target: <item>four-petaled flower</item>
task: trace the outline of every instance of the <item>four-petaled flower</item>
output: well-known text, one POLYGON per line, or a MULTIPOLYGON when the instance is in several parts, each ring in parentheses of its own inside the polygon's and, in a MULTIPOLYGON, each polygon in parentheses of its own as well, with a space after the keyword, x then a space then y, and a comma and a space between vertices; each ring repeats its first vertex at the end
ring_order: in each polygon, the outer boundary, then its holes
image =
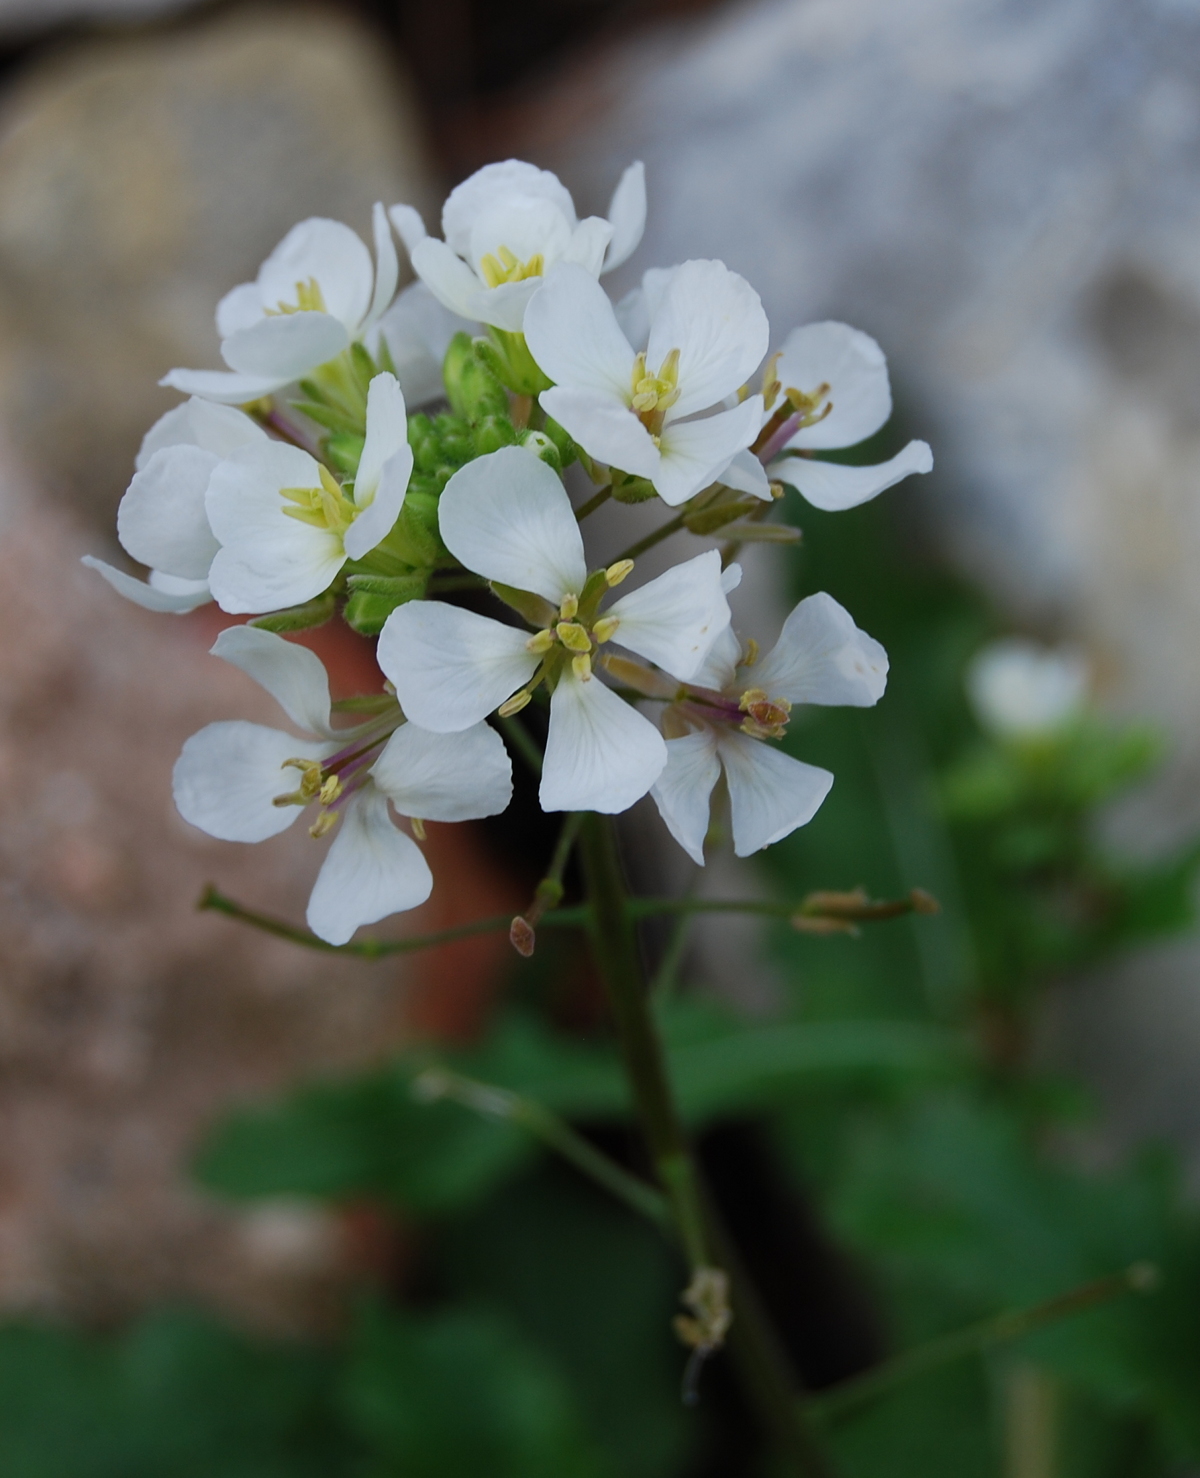
POLYGON ((826 321, 795 329, 768 370, 769 413, 757 450, 769 478, 792 484, 813 506, 826 511, 843 511, 864 503, 911 474, 931 471, 932 451, 924 441, 913 440, 887 462, 870 466, 852 466, 813 459, 811 453, 854 446, 879 430, 891 416, 892 401, 885 357, 877 342, 865 333, 838 322, 826 321))
POLYGON ((623 472, 648 479, 666 504, 680 505, 713 481, 760 432, 764 402, 757 394, 706 416, 738 391, 766 354, 770 330, 757 293, 739 276, 717 261, 688 261, 670 273, 660 294, 649 305, 649 330, 645 352, 636 352, 620 327, 613 305, 595 279, 578 267, 563 264, 550 273, 529 306, 524 326, 528 346, 539 366, 555 385, 539 396, 540 404, 590 456, 623 472))
POLYGON ((373 378, 368 389, 366 436, 354 484, 340 485, 326 467, 300 448, 270 439, 243 447, 219 463, 209 479, 206 497, 207 517, 220 548, 212 562, 209 577, 213 596, 224 610, 235 613, 264 613, 309 601, 327 589, 348 559, 363 559, 390 533, 401 511, 413 464, 403 395, 395 376, 384 373, 373 378))
POLYGON ((413 268, 430 289, 453 313, 510 332, 521 332, 525 310, 544 273, 558 262, 574 262, 594 278, 622 264, 636 248, 644 230, 646 208, 643 164, 628 166, 611 200, 608 220, 592 216, 579 223, 570 194, 554 174, 522 161, 510 160, 485 166, 455 188, 445 202, 442 215, 443 241, 428 236, 420 215, 412 206, 394 205, 389 214, 409 252, 413 268))
POLYGON ((378 660, 408 715, 427 728, 448 734, 477 723, 494 710, 514 714, 540 683, 551 689, 549 726, 540 791, 543 809, 622 812, 648 791, 668 760, 665 743, 653 725, 592 673, 597 647, 612 640, 682 680, 693 675, 731 618, 715 550, 684 562, 601 611, 600 601, 633 567, 628 559, 589 575, 578 525, 559 477, 525 448, 507 448, 468 464, 449 480, 440 503, 442 540, 463 566, 491 580, 503 597, 540 629, 533 635, 493 619, 441 602, 414 601, 392 612, 379 640, 378 660))
POLYGON ((295 225, 261 266, 256 281, 235 286, 219 303, 216 316, 221 352, 229 371, 173 370, 159 383, 218 402, 238 405, 273 393, 341 355, 352 343, 363 339, 391 302, 398 282, 398 261, 389 223, 381 203, 375 204, 373 218, 376 265, 361 238, 343 223, 315 217, 295 225))
POLYGON ((672 688, 656 676, 620 659, 609 663, 615 674, 650 696, 669 699, 663 718, 669 761, 650 792, 671 834, 697 863, 703 864, 711 794, 723 768, 728 787, 735 854, 743 857, 774 843, 811 820, 834 782, 830 772, 801 762, 763 741, 783 738, 794 704, 872 707, 884 693, 888 664, 883 646, 856 627, 848 613, 826 593, 818 593, 800 602, 787 618, 775 648, 760 660, 752 643, 744 655, 731 629, 720 634, 701 670, 685 685, 672 688))
POLYGON ((399 707, 382 696, 376 716, 351 728, 333 729, 328 681, 323 665, 312 652, 271 633, 244 626, 224 630, 211 650, 259 681, 307 738, 241 720, 210 724, 186 741, 174 772, 174 797, 183 818, 222 841, 259 842, 286 830, 309 804, 320 808, 310 832, 317 837, 337 828, 308 903, 307 920, 314 933, 331 944, 345 944, 358 927, 421 904, 431 894, 432 876, 419 847, 389 817, 389 800, 401 815, 426 820, 450 822, 498 814, 511 799, 511 763, 501 737, 482 722, 453 734, 433 734, 405 721, 399 707))

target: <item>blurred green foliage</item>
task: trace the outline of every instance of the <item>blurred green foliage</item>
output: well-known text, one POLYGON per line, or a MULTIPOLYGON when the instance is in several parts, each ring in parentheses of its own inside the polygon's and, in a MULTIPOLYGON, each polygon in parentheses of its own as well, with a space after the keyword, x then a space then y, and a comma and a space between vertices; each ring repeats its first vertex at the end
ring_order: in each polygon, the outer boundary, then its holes
MULTIPOLYGON (((1013 1424, 1012 1373, 1018 1359, 1053 1393, 1055 1478, 1167 1478, 1200 1463, 1200 1220, 1165 1149, 1091 1172, 1067 1148, 1090 1112, 1079 1086, 1034 1071, 1027 1048, 1041 993, 1067 972, 1191 924, 1200 848, 1136 867, 1096 842, 1097 809, 1153 770, 1159 750, 1154 735, 1089 717, 1037 742, 1005 743, 980 733, 963 698, 963 667, 995 627, 979 596, 927 563, 905 537, 904 489, 868 507, 831 517, 804 508, 799 594, 826 588, 889 650, 893 677, 877 710, 808 710, 791 726, 790 749, 836 772, 834 792, 813 823, 767 853, 763 874, 782 898, 862 885, 879 898, 927 887, 944 910, 825 939, 776 928, 769 946, 785 990, 776 1019, 751 1021, 684 992, 661 1008, 673 1079, 696 1134, 732 1122, 757 1124, 788 1194, 803 1196, 854 1269, 894 1351, 1149 1260, 1161 1270, 1159 1291, 1112 1301, 988 1353, 941 1366, 828 1424, 828 1437, 846 1478, 1021 1478, 1004 1459, 1013 1424)), ((0 1471, 8 1478, 291 1478, 306 1475, 429 1478, 683 1478, 683 1474, 767 1471, 747 1441, 734 1465, 714 1466, 722 1423, 739 1421, 714 1372, 694 1413, 678 1400, 683 1354, 669 1333, 683 1272, 655 1229, 556 1162, 512 1123, 479 1118, 455 1103, 414 1101, 411 1079, 434 1060, 535 1099, 579 1125, 641 1173, 623 1077, 607 1037, 563 1031, 517 982, 522 1006, 502 1009, 478 1046, 456 1052, 422 1049, 366 1074, 300 1086, 277 1103, 236 1112, 215 1128, 195 1167, 210 1192, 243 1200, 285 1194, 339 1204, 368 1201, 403 1219, 418 1241, 419 1276, 348 1309, 344 1333, 321 1348, 255 1341, 191 1313, 160 1313, 113 1337, 15 1325, 0 1329, 0 1471)))

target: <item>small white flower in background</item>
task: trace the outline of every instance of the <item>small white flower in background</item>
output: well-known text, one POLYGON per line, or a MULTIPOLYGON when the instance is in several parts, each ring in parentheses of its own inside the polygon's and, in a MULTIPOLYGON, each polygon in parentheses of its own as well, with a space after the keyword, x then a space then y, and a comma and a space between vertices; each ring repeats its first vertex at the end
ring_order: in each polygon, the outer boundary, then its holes
POLYGON ((891 415, 892 401, 885 357, 878 344, 866 334, 839 322, 827 321, 795 329, 767 372, 777 383, 774 394, 785 398, 775 406, 768 400, 769 419, 779 423, 758 452, 769 478, 791 484, 814 506, 825 511, 843 511, 862 504, 911 474, 931 471, 933 454, 925 441, 912 440, 888 462, 872 466, 852 466, 815 460, 806 453, 852 447, 878 431, 891 415))
POLYGON ((151 568, 148 584, 88 555, 83 562, 96 570, 126 598, 151 610, 185 612, 211 600, 208 575, 219 545, 210 528, 204 500, 210 476, 222 459, 243 447, 267 444, 266 432, 240 410, 194 398, 163 415, 144 437, 135 465, 136 471, 119 507, 117 523, 118 540, 134 559, 151 568))
POLYGON ((968 668, 966 682, 969 699, 982 726, 1002 738, 1032 738, 1055 732, 1076 717, 1086 701, 1089 675, 1086 659, 1075 649, 1065 647, 1054 649, 1016 638, 996 641, 978 653, 968 668))
POLYGON ((800 762, 765 742, 784 736, 794 704, 873 707, 885 690, 888 662, 883 646, 858 628, 845 610, 827 594, 819 593, 800 602, 787 618, 776 646, 761 660, 752 644, 744 656, 731 629, 722 632, 703 666, 681 690, 619 659, 610 664, 613 674, 649 696, 671 700, 663 716, 669 761, 650 792, 670 832, 694 861, 704 865, 703 843, 709 826, 710 797, 723 767, 729 792, 734 849, 738 856, 747 856, 779 840, 811 820, 828 793, 834 778, 828 771, 800 762))
POLYGON ((364 338, 392 301, 398 280, 398 259, 385 211, 377 202, 373 217, 376 264, 359 236, 344 223, 313 217, 296 225, 263 263, 255 282, 234 287, 218 304, 216 319, 222 354, 229 371, 173 370, 159 383, 190 394, 229 404, 241 404, 272 393, 304 377, 364 338))
POLYGON ((479 324, 465 319, 444 306, 419 280, 401 292, 367 337, 366 346, 377 359, 381 340, 385 343, 407 404, 413 407, 444 399, 446 394, 443 372, 444 361, 452 338, 461 330, 473 335, 479 332, 479 324))
POLYGON ((319 808, 312 835, 337 831, 321 868, 308 905, 307 920, 314 933, 331 944, 345 944, 359 926, 420 905, 430 894, 433 879, 418 845, 390 819, 389 800, 401 815, 436 821, 457 821, 501 813, 511 801, 511 763, 501 737, 483 723, 453 734, 432 734, 406 722, 394 703, 366 723, 334 730, 325 667, 312 652, 269 632, 243 626, 223 631, 211 651, 249 674, 271 694, 306 738, 245 721, 212 723, 186 741, 174 772, 174 797, 183 818, 222 841, 258 842, 283 832, 312 804, 319 808))
POLYGON ((208 483, 205 506, 213 534, 221 546, 213 559, 209 577, 213 595, 222 609, 234 613, 268 613, 308 601, 327 589, 348 559, 362 559, 388 535, 399 517, 413 466, 403 394, 395 377, 384 373, 371 380, 367 401, 366 437, 351 497, 324 466, 298 447, 266 439, 235 451, 215 468, 208 483))
POLYGON ((770 330, 758 296, 746 281, 717 261, 688 261, 667 274, 660 294, 648 302, 648 334, 645 352, 636 352, 620 327, 615 310, 599 284, 584 270, 566 264, 554 270, 529 305, 525 326, 527 344, 542 371, 556 383, 539 397, 541 405, 590 456, 623 472, 648 479, 666 504, 680 505, 714 480, 759 433, 763 415, 763 398, 754 394, 729 408, 705 415, 735 395, 766 354, 770 330))
POLYGON ((469 569, 517 593, 524 614, 542 628, 534 635, 490 618, 440 602, 413 601, 392 612, 378 642, 378 660, 409 717, 427 728, 448 734, 477 723, 494 710, 516 712, 542 680, 553 688, 540 795, 544 810, 623 811, 647 792, 667 761, 666 745, 654 725, 592 674, 597 647, 613 640, 683 680, 695 672, 730 619, 718 554, 713 550, 673 568, 600 612, 600 599, 633 568, 629 560, 589 575, 577 521, 559 477, 525 448, 507 448, 467 464, 450 479, 440 501, 440 529, 445 545, 469 569))
POLYGON ((578 222, 570 193, 553 174, 525 162, 512 160, 487 165, 455 188, 446 201, 442 212, 443 241, 428 236, 420 215, 409 205, 394 205, 389 214, 407 248, 415 271, 442 303, 458 315, 511 332, 521 332, 525 309, 543 274, 559 261, 576 263, 594 279, 624 262, 641 241, 646 213, 644 171, 640 161, 627 168, 610 202, 608 221, 594 216, 578 222))

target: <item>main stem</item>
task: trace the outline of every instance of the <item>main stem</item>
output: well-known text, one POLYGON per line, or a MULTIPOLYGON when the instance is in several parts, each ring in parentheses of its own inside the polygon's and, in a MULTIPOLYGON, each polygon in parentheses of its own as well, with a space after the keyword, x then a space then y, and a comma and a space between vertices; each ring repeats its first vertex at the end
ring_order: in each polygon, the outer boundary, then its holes
POLYGON ((667 1072, 664 1049, 650 1008, 649 990, 638 947, 620 863, 613 823, 609 817, 587 814, 580 830, 580 854, 590 902, 589 934, 593 956, 607 992, 639 1117, 659 1180, 667 1196, 678 1237, 691 1270, 720 1265, 731 1279, 733 1319, 729 1343, 747 1394, 797 1478, 830 1478, 832 1471, 800 1413, 794 1376, 709 1198, 681 1121, 667 1072))

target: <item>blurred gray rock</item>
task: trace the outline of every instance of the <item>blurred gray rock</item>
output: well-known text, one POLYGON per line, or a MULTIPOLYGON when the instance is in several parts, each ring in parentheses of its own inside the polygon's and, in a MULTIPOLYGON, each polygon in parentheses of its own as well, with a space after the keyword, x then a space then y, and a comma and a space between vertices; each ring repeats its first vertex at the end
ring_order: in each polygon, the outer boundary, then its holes
POLYGON ((429 198, 428 172, 416 120, 378 39, 337 8, 282 6, 246 9, 184 23, 163 33, 86 42, 38 61, 10 82, 0 109, 0 418, 36 481, 60 490, 107 531, 143 431, 178 398, 155 383, 173 365, 219 366, 212 312, 221 293, 248 277, 291 225, 311 213, 343 219, 368 236, 372 201, 429 198))

